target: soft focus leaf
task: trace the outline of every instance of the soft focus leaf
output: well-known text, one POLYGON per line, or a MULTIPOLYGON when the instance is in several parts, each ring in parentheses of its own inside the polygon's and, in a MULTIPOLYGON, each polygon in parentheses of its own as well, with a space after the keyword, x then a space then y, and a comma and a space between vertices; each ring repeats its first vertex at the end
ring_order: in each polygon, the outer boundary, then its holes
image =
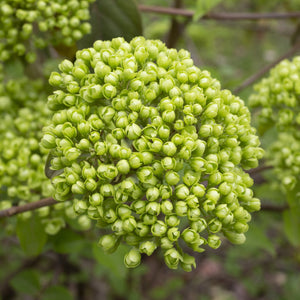
POLYGON ((123 37, 127 40, 131 40, 134 36, 142 35, 142 27, 141 18, 135 2, 134 0, 98 0, 97 2, 99 10, 101 17, 101 29, 103 39, 111 39, 115 37, 123 37))
POLYGON ((119 278, 125 277, 128 271, 123 262, 124 256, 128 249, 126 246, 122 245, 119 246, 117 250, 113 253, 109 254, 105 253, 97 244, 93 244, 93 251, 94 257, 101 266, 108 269, 111 273, 113 275, 119 278))
POLYGON ((116 293, 121 295, 126 292, 127 286, 126 280, 129 270, 125 266, 123 261, 124 259, 124 255, 128 252, 129 248, 123 245, 120 245, 117 250, 113 253, 108 254, 104 252, 102 248, 101 248, 95 243, 93 246, 93 251, 94 257, 99 264, 102 269, 103 273, 108 275, 108 279, 113 288, 116 293))
POLYGON ((72 251, 72 253, 78 253, 83 249, 85 245, 84 240, 80 235, 70 230, 65 229, 67 230, 61 230, 58 234, 53 237, 53 241, 54 249, 56 252, 64 254, 69 253, 72 251))
POLYGON ((92 30, 91 34, 87 35, 80 41, 78 43, 79 48, 90 47, 97 40, 110 40, 116 37, 123 37, 129 42, 133 37, 142 35, 143 34, 141 17, 137 8, 136 1, 132 0, 97 0, 92 7, 91 12, 91 20, 92 30))
POLYGON ((43 297, 42 295, 41 300, 70 300, 74 299, 71 294, 67 289, 62 286, 52 286, 48 288, 43 292, 43 297))
POLYGON ((198 20, 203 16, 209 12, 211 10, 222 1, 220 0, 198 0, 196 6, 196 8, 195 13, 193 17, 193 21, 197 21, 198 20))
POLYGON ((255 224, 251 224, 249 231, 245 234, 246 236, 246 241, 243 247, 249 248, 250 247, 253 249, 259 249, 267 251, 267 252, 273 256, 276 254, 274 242, 272 242, 266 234, 264 228, 255 224))
POLYGON ((283 213, 284 225, 284 230, 287 237, 290 243, 295 246, 299 246, 300 244, 300 217, 299 219, 300 213, 300 208, 299 206, 295 206, 290 209, 286 211, 283 213))
POLYGON ((35 256, 41 253, 46 242, 47 238, 45 231, 40 219, 37 215, 33 214, 30 218, 24 219, 19 217, 17 223, 16 231, 22 248, 27 255, 31 256, 35 256))
POLYGON ((11 286, 18 292, 22 294, 33 295, 38 293, 40 289, 40 283, 39 279, 40 277, 38 272, 33 270, 25 270, 15 276, 11 281, 11 286))

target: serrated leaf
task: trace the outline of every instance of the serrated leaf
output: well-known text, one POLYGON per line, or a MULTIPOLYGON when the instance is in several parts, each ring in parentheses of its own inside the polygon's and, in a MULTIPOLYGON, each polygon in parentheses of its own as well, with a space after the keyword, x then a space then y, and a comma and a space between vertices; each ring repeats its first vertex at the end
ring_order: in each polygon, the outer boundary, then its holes
POLYGON ((193 21, 197 21, 203 16, 209 12, 211 10, 222 1, 220 0, 198 0, 196 6, 196 8, 195 12, 193 16, 193 21))
POLYGON ((300 217, 299 219, 300 213, 300 208, 299 206, 295 206, 290 209, 283 212, 284 228, 285 233, 290 243, 295 247, 300 246, 300 217))
POLYGON ((74 299, 70 292, 64 287, 62 286, 56 285, 58 286, 52 286, 48 288, 43 292, 43 297, 42 295, 41 300, 72 300, 74 299))
POLYGON ((40 274, 34 270, 25 270, 16 275, 11 281, 10 283, 13 288, 19 293, 30 295, 34 295, 38 293, 40 289, 40 282, 39 277, 40 279, 40 274))
POLYGON ((35 256, 41 253, 45 244, 47 240, 47 236, 45 232, 42 224, 39 217, 34 213, 30 218, 26 219, 19 217, 17 222, 16 231, 18 237, 22 248, 25 253, 30 256, 35 256))

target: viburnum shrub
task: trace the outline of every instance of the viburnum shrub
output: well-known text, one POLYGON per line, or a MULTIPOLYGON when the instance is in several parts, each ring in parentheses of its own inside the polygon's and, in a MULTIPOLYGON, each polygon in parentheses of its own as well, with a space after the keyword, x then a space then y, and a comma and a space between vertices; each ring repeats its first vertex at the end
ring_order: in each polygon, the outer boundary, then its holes
POLYGON ((75 211, 97 221, 97 226, 108 228, 108 234, 101 236, 99 243, 107 252, 114 252, 121 241, 133 247, 124 257, 126 267, 137 267, 140 263, 142 254, 151 255, 156 248, 162 248, 166 265, 173 270, 180 266, 187 272, 195 266, 195 259, 187 253, 189 248, 197 252, 203 252, 205 245, 215 249, 221 245, 221 233, 233 243, 243 243, 252 212, 260 209, 260 201, 254 197, 251 188, 253 181, 244 170, 256 167, 263 154, 255 130, 250 124, 250 114, 243 101, 228 90, 222 90, 218 81, 210 76, 209 72, 195 67, 188 51, 169 49, 160 41, 136 37, 129 43, 122 38, 116 38, 111 41, 96 41, 93 47, 76 52, 76 61, 63 60, 59 66, 60 72, 52 72, 49 82, 57 89, 48 97, 48 108, 53 111, 51 124, 45 127, 41 145, 50 151, 51 164, 46 168, 58 171, 51 179, 55 190, 54 198, 60 201, 72 200, 75 211))
POLYGON ((90 3, 96 0, 37 0, 1 0, 0 13, 0 61, 5 61, 14 56, 24 56, 28 62, 33 62, 36 57, 36 49, 41 48, 45 48, 48 44, 52 45, 61 44, 69 46, 73 45, 76 41, 80 39, 86 34, 90 32, 91 27, 88 21, 90 17, 89 9, 90 3))
POLYGON ((284 192, 292 191, 300 181, 300 136, 299 132, 300 124, 300 112, 299 108, 300 90, 300 56, 295 56, 292 61, 286 60, 281 61, 278 65, 271 70, 269 77, 262 79, 254 88, 255 92, 249 97, 249 105, 254 108, 259 108, 258 117, 259 127, 264 130, 260 130, 263 135, 265 130, 275 127, 279 137, 269 146, 266 157, 268 161, 274 168, 274 172, 279 183, 284 192))

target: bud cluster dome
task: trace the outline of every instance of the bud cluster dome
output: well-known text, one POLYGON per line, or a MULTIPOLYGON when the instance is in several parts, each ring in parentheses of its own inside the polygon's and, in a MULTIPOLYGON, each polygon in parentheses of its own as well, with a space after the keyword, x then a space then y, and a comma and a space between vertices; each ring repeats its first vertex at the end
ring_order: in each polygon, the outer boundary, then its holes
POLYGON ((257 115, 261 133, 264 134, 265 131, 275 126, 277 135, 275 135, 276 140, 268 146, 266 158, 269 164, 273 166, 273 171, 277 182, 284 192, 290 191, 294 189, 300 180, 299 176, 300 172, 300 107, 299 103, 300 99, 300 56, 296 56, 290 61, 286 59, 282 61, 270 71, 270 75, 266 78, 262 79, 254 88, 255 92, 249 97, 249 103, 251 107, 259 109, 257 115))
POLYGON ((300 108, 299 104, 300 94, 300 56, 296 56, 292 61, 286 60, 281 61, 278 65, 271 70, 269 77, 262 79, 254 88, 255 92, 249 97, 249 105, 254 108, 262 108, 259 112, 259 122, 261 127, 269 128, 274 125, 276 126, 279 131, 289 131, 298 138, 300 138, 299 132, 300 120, 300 108))
POLYGON ((100 238, 99 244, 108 252, 114 251, 121 241, 133 247, 124 257, 126 267, 135 267, 140 264, 141 254, 151 255, 156 248, 162 248, 167 266, 175 270, 178 266, 189 272, 195 265, 195 258, 186 253, 187 247, 197 252, 203 252, 206 245, 217 249, 221 243, 220 234, 225 235, 232 243, 243 243, 252 212, 260 209, 260 201, 254 197, 251 188, 253 181, 243 169, 255 168, 263 154, 255 129, 250 126, 250 114, 243 101, 226 90, 221 90, 220 83, 210 76, 210 72, 195 67, 188 51, 169 49, 160 41, 136 37, 129 43, 118 37, 110 41, 96 41, 92 47, 77 52, 75 63, 64 59, 59 66, 61 72, 52 72, 49 83, 57 88, 48 99, 48 107, 54 112, 50 126, 45 127, 41 145, 51 151, 51 168, 61 173, 52 178, 55 199, 62 201, 72 199, 74 210, 95 220, 99 226, 107 228, 109 232, 100 238))
POLYGON ((69 46, 81 38, 86 34, 90 32, 91 27, 88 21, 90 17, 89 10, 90 3, 96 1, 94 0, 24 0, 1 0, 0 11, 0 61, 4 61, 13 56, 25 56, 28 62, 34 61, 36 56, 35 51, 36 48, 45 48, 49 43, 53 45, 58 44, 63 44, 69 46))
POLYGON ((280 188, 285 192, 293 191, 294 187, 298 189, 298 185, 300 181, 300 141, 293 136, 287 132, 283 132, 279 134, 279 135, 277 140, 271 144, 266 154, 266 158, 270 164, 274 167, 273 170, 280 188))

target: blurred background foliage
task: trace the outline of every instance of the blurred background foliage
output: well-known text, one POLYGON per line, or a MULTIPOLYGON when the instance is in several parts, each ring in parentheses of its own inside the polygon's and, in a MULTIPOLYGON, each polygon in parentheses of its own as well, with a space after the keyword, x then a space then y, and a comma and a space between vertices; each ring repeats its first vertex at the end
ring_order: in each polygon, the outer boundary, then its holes
MULTIPOLYGON (((55 236, 44 236, 44 232, 23 230, 37 224, 33 217, 29 224, 21 224, 17 240, 13 229, 15 222, 22 222, 20 217, 14 217, 0 222, 6 225, 0 232, 0 299, 39 299, 43 300, 100 299, 193 299, 233 300, 270 299, 275 300, 300 299, 299 288, 300 254, 300 230, 284 211, 287 200, 276 184, 272 184, 272 172, 267 170, 258 174, 254 174, 256 196, 262 200, 264 209, 254 215, 245 244, 238 246, 233 246, 225 241, 220 249, 208 251, 197 255, 197 269, 189 273, 170 270, 162 263, 162 258, 157 254, 146 258, 141 266, 133 270, 125 269, 122 258, 127 250, 124 245, 111 255, 104 254, 96 242, 101 231, 97 229, 83 231, 75 230, 68 225, 55 236), (19 246, 30 241, 29 250, 19 246)), ((163 40, 169 47, 184 48, 190 51, 196 65, 201 69, 208 69, 222 84, 223 88, 234 90, 246 79, 281 56, 300 41, 300 19, 242 20, 238 21, 203 19, 195 20, 181 16, 173 16, 142 11, 140 5, 171 7, 175 6, 194 11, 200 16, 208 12, 206 7, 216 13, 220 12, 291 12, 300 10, 300 1, 296 0, 230 0, 224 1, 196 0, 125 0, 97 0, 92 7, 92 33, 71 47, 58 47, 50 53, 53 59, 64 57, 72 59, 77 48, 90 47, 95 39, 110 39, 121 35, 128 40, 137 35, 143 35, 147 38, 163 40)), ((33 74, 38 64, 46 62, 49 53, 41 52, 34 67, 25 66, 25 72, 33 74)), ((249 85, 238 93, 246 102, 253 90, 253 85, 249 85)), ((7 76, 15 76, 16 66, 21 68, 19 64, 13 61, 8 63, 7 76)), ((266 146, 275 138, 276 134, 272 131, 262 139, 262 145, 266 146)), ((255 125, 255 113, 252 119, 255 125)))

